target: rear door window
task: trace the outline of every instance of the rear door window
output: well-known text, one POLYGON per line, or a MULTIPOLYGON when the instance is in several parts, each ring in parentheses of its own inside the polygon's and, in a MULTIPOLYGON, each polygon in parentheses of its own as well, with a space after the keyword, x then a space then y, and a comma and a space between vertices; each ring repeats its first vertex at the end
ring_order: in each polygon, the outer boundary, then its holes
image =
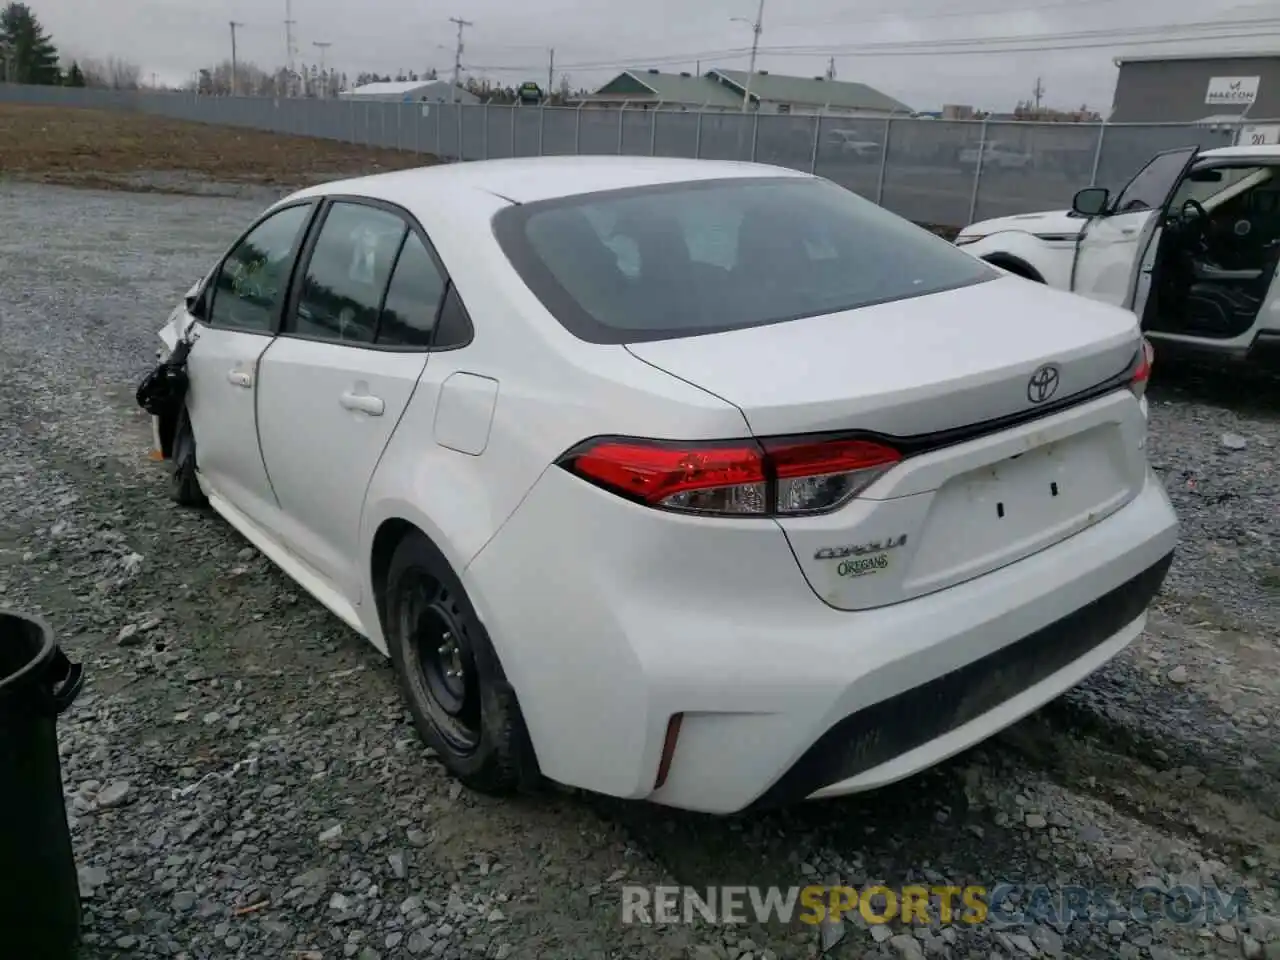
POLYGON ((407 231, 407 224, 399 215, 380 208, 356 203, 338 201, 329 208, 307 263, 292 315, 286 319, 284 332, 307 337, 368 344, 374 342, 381 303, 398 252, 407 231))

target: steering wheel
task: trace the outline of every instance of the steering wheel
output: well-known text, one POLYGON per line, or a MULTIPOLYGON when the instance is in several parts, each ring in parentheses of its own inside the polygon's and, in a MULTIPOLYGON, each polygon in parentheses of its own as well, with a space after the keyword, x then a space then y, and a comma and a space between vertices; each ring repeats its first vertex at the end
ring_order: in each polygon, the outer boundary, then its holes
POLYGON ((1208 216, 1207 212, 1201 203, 1193 198, 1188 198, 1183 202, 1180 214, 1183 220, 1188 223, 1192 223, 1197 219, 1201 221, 1208 221, 1208 216), (1187 215, 1188 208, 1191 208, 1194 218, 1187 215))

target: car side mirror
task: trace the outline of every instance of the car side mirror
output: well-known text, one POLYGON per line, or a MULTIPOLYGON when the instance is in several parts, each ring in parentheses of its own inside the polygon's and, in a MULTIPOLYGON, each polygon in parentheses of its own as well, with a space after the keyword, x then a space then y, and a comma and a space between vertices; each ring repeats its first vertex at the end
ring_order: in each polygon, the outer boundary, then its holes
POLYGON ((1110 192, 1107 188, 1099 187, 1090 187, 1079 190, 1074 196, 1072 206, 1074 212, 1087 217, 1095 217, 1103 214, 1107 211, 1110 201, 1110 192))
POLYGON ((205 319, 204 315, 205 311, 206 296, 208 287, 203 285, 185 297, 185 306, 187 311, 193 318, 201 320, 205 319))

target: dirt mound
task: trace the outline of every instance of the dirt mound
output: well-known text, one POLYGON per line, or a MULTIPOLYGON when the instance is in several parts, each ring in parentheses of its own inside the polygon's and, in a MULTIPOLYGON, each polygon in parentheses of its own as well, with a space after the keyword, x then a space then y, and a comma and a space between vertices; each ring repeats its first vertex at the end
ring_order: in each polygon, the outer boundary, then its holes
POLYGON ((434 156, 414 152, 361 146, 335 141, 175 120, 137 113, 0 103, 0 176, 81 186, 118 187, 165 192, 200 192, 198 182, 294 186, 351 175, 368 174, 436 163, 434 156))

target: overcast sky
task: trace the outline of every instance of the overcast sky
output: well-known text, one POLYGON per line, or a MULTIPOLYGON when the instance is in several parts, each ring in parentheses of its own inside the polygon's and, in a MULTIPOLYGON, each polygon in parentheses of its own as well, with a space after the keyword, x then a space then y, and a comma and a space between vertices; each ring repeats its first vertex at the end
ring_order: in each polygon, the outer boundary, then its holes
MULTIPOLYGON (((923 111, 952 102, 1005 111, 1030 94, 1040 75, 1047 105, 1070 109, 1083 103, 1105 112, 1110 106, 1115 76, 1112 58, 1123 51, 1148 54, 1176 49, 1275 49, 1280 37, 1280 9, 1264 0, 916 0, 767 0, 758 67, 777 73, 815 75, 826 70, 828 52, 836 55, 837 79, 863 81, 923 111), (1060 45, 1090 45, 1085 49, 991 53, 991 44, 962 47, 981 52, 958 55, 929 46, 929 42, 974 38, 1032 37, 1020 45, 1044 48, 1051 33, 1060 45), (1153 45, 1174 35, 1160 29, 1188 25, 1175 34, 1220 37, 1153 45), (865 49, 872 44, 922 43, 911 52, 865 49), (1240 20, 1269 18, 1271 22, 1244 28, 1240 20)), ((555 83, 567 73, 574 88, 599 86, 623 67, 653 65, 671 71, 747 66, 751 27, 732 18, 754 19, 757 0, 290 0, 300 61, 317 62, 316 41, 331 43, 326 62, 348 72, 438 69, 443 77, 452 70, 455 28, 448 18, 458 15, 474 23, 465 32, 464 72, 507 82, 546 81, 549 48, 556 49, 555 83)), ((108 0, 27 0, 67 57, 116 55, 141 65, 144 81, 182 82, 199 67, 230 57, 229 19, 239 20, 239 58, 272 68, 285 61, 286 0, 108 0)))

